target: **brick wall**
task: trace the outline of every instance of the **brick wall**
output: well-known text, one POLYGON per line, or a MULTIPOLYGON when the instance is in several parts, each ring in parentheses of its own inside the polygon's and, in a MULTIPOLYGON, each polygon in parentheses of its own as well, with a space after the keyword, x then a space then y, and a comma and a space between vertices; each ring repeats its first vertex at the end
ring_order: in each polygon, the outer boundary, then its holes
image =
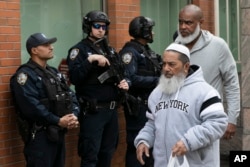
POLYGON ((215 24, 214 7, 214 0, 193 0, 193 2, 192 3, 198 6, 202 9, 204 17, 204 22, 202 26, 200 27, 207 30, 208 30, 212 33, 214 33, 215 29, 215 24))
POLYGON ((130 38, 128 31, 129 22, 135 17, 139 15, 140 15, 140 0, 126 0, 126 2, 123 0, 108 0, 108 14, 111 21, 109 33, 109 37, 111 46, 115 47, 118 51, 121 49, 124 44, 124 42, 128 41, 130 38))
POLYGON ((9 1, 0 1, 0 123, 0 167, 18 167, 23 165, 22 147, 22 143, 19 136, 18 137, 15 122, 15 117, 11 103, 9 89, 9 81, 10 75, 14 73, 15 70, 20 63, 20 4, 19 0, 13 0, 9 1))

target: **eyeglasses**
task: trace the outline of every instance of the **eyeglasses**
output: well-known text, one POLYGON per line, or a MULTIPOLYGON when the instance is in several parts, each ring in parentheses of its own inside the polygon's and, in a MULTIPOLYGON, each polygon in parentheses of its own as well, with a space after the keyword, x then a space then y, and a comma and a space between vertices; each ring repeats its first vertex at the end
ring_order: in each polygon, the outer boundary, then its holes
POLYGON ((96 29, 98 29, 102 28, 102 30, 107 30, 107 25, 103 25, 96 23, 94 23, 93 25, 92 23, 92 27, 96 29))

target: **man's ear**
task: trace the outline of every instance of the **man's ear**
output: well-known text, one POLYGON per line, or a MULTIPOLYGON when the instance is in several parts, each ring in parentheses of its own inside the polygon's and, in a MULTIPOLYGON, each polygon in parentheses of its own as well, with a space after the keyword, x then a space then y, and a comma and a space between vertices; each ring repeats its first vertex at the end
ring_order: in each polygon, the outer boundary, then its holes
POLYGON ((32 47, 31 50, 31 54, 33 54, 37 52, 37 48, 36 47, 32 47))
POLYGON ((199 24, 200 22, 200 27, 203 23, 204 21, 203 17, 201 20, 200 18, 199 24))
POLYGON ((187 73, 188 73, 190 66, 190 62, 187 62, 184 66, 184 72, 187 73))

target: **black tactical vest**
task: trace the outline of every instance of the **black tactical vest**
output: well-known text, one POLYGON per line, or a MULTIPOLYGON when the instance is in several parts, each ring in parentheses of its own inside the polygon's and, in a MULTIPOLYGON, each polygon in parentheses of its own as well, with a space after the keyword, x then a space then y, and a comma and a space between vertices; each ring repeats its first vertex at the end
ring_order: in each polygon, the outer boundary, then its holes
POLYGON ((67 114, 72 113, 72 97, 65 79, 62 77, 56 76, 58 75, 54 73, 57 72, 51 67, 47 65, 46 69, 43 68, 31 61, 27 63, 22 65, 20 68, 24 66, 28 67, 35 71, 38 75, 42 77, 42 80, 45 87, 46 88, 47 98, 41 99, 40 100, 48 109, 51 112, 60 117, 61 117, 67 114))

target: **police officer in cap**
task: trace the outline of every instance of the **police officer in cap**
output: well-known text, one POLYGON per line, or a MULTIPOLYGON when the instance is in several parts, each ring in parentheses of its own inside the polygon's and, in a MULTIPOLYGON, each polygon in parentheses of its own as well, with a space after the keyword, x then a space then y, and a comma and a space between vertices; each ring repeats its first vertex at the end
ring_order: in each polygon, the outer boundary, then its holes
MULTIPOLYGON (((81 167, 110 167, 112 156, 116 148, 118 139, 118 120, 117 109, 120 95, 119 90, 128 90, 128 82, 124 79, 118 79, 116 75, 113 75, 110 71, 113 66, 110 55, 108 54, 107 43, 105 36, 108 32, 108 28, 110 23, 107 14, 101 11, 91 11, 83 18, 83 22, 82 26, 83 32, 87 34, 87 37, 83 39, 75 45, 69 49, 68 53, 67 62, 69 69, 70 82, 74 84, 77 96, 81 106, 81 113, 79 117, 80 125, 80 130, 78 146, 78 153, 81 158, 81 167)), ((119 55, 115 58, 119 59, 119 55)))
POLYGON ((34 33, 26 40, 26 47, 30 57, 29 61, 18 68, 15 74, 11 77, 10 86, 13 97, 15 108, 18 115, 18 125, 24 144, 24 153, 27 167, 63 167, 65 163, 65 142, 64 137, 67 129, 77 128, 79 124, 77 118, 79 111, 78 103, 75 94, 68 87, 65 79, 57 69, 48 65, 47 61, 53 58, 53 48, 52 43, 56 42, 58 38, 47 38, 43 33, 34 33))
MULTIPOLYGON (((157 84, 161 71, 161 56, 152 51, 148 44, 153 42, 153 26, 155 25, 154 21, 150 18, 142 16, 133 18, 129 25, 129 34, 134 38, 125 44, 119 54, 122 56, 122 60, 125 66, 126 75, 129 76, 129 80, 131 81, 131 86, 128 93, 141 100, 138 110, 133 110, 133 112, 129 112, 128 108, 124 105, 124 109, 126 124, 126 129, 127 135, 126 139, 127 143, 126 160, 126 167, 140 167, 142 166, 139 162, 136 157, 136 149, 134 146, 134 140, 139 131, 144 125, 146 121, 147 101, 149 95, 154 88, 157 84)), ((153 159, 151 154, 150 157, 145 156, 146 166, 153 166, 153 159)))

